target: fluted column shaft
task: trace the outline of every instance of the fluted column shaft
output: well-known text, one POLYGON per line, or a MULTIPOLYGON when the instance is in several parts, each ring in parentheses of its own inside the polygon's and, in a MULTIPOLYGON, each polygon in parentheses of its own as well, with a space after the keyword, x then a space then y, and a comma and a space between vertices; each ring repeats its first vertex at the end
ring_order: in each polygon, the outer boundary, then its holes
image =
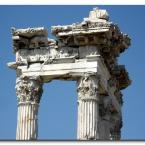
POLYGON ((17 78, 16 85, 16 90, 18 102, 17 122, 16 140, 36 140, 38 135, 38 124, 37 120, 38 110, 40 99, 43 91, 42 90, 42 83, 40 77, 19 77, 21 78, 17 78))
POLYGON ((95 140, 99 138, 98 126, 99 116, 98 99, 98 81, 97 76, 93 76, 85 75, 85 76, 80 78, 78 81, 78 90, 77 88, 78 94, 78 125, 77 136, 78 140, 95 140))

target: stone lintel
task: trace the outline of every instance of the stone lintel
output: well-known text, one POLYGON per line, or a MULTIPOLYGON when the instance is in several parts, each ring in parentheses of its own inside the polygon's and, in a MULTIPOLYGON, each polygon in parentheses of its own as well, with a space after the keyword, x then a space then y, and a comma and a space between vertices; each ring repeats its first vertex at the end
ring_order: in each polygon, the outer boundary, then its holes
MULTIPOLYGON (((86 62, 67 63, 53 64, 44 65, 39 63, 33 64, 30 65, 29 68, 26 66, 18 66, 17 70, 18 69, 21 70, 22 74, 27 76, 31 76, 35 75, 37 76, 41 76, 45 78, 49 78, 49 80, 57 78, 69 78, 73 80, 74 80, 74 78, 78 77, 84 74, 85 73, 97 73, 97 62, 88 62, 84 61, 86 62)), ((48 80, 43 80, 46 81, 48 80)))

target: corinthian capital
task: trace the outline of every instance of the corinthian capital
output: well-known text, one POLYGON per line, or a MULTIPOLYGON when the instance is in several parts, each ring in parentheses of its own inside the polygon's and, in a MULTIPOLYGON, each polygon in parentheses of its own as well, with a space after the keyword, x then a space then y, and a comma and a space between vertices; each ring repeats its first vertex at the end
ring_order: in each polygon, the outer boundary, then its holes
POLYGON ((78 86, 77 90, 78 94, 78 99, 85 100, 98 100, 97 95, 98 97, 98 77, 96 75, 92 75, 86 74, 78 80, 78 86))
POLYGON ((30 77, 22 76, 18 78, 17 77, 16 84, 16 92, 18 103, 26 103, 28 102, 37 103, 39 104, 42 94, 43 91, 42 86, 42 82, 40 77, 30 77))

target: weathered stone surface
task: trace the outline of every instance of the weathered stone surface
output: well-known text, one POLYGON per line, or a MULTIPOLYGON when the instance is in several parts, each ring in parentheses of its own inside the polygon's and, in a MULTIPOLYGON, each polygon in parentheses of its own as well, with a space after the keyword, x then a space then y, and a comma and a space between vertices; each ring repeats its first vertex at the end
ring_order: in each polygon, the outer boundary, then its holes
POLYGON ((120 140, 121 138, 121 134, 122 122, 122 118, 121 114, 116 114, 111 116, 113 117, 112 118, 111 117, 113 126, 110 130, 110 140, 120 140))
POLYGON ((99 139, 98 125, 99 117, 99 108, 98 104, 99 100, 98 87, 99 84, 98 83, 99 81, 97 76, 96 75, 92 76, 88 74, 85 74, 84 77, 79 78, 77 82, 78 86, 77 90, 78 94, 78 133, 77 135, 79 140, 95 140, 99 139))
POLYGON ((84 18, 83 22, 62 26, 52 26, 51 31, 54 36, 55 34, 56 40, 47 38, 48 36, 48 31, 44 27, 20 29, 13 28, 12 31, 13 46, 17 61, 8 63, 9 67, 16 70, 18 78, 16 85, 16 91, 18 98, 18 116, 17 135, 17 139, 28 140, 37 138, 37 124, 36 118, 38 107, 42 93, 42 84, 55 79, 64 80, 70 80, 77 81, 78 103, 78 128, 77 135, 79 140, 95 140, 99 139, 104 140, 117 140, 121 138, 120 130, 122 126, 122 119, 121 108, 123 101, 121 90, 127 88, 131 83, 128 73, 123 65, 119 65, 117 60, 121 53, 122 53, 130 46, 131 40, 127 34, 122 33, 117 25, 109 21, 109 15, 107 11, 95 7, 90 13, 88 18, 84 18), (27 119, 34 120, 28 123, 27 119), (34 128, 30 127, 32 122, 34 128), (22 128, 25 124, 26 128, 22 128), (23 125, 20 125, 22 121, 23 125))
POLYGON ((42 89, 42 81, 40 77, 34 77, 36 76, 31 77, 21 76, 16 80, 16 91, 18 103, 17 122, 17 130, 16 139, 19 140, 36 140, 38 135, 38 125, 37 121, 38 109, 39 105, 43 90, 42 89))
POLYGON ((89 18, 90 21, 93 21, 94 20, 94 21, 99 21, 100 20, 101 21, 102 20, 102 22, 105 22, 105 20, 107 21, 109 18, 108 12, 106 10, 100 10, 99 8, 94 8, 93 11, 90 11, 89 18), (104 20, 104 21, 103 20, 104 20))
POLYGON ((97 76, 89 76, 89 74, 84 74, 84 77, 80 78, 78 81, 78 86, 77 90, 78 94, 78 99, 85 100, 97 100, 98 102, 98 95, 97 97, 98 93, 97 95, 98 91, 98 83, 97 76))
POLYGON ((39 104, 42 94, 43 90, 42 89, 42 82, 40 77, 30 77, 22 76, 18 78, 17 77, 16 84, 16 92, 19 105, 20 103, 24 103, 31 102, 39 104))
POLYGON ((48 34, 47 30, 43 27, 38 27, 40 28, 32 28, 20 29, 12 28, 12 35, 15 36, 22 36, 30 38, 34 36, 47 36, 48 34))
POLYGON ((31 103, 26 103, 28 104, 23 105, 25 104, 19 104, 18 108, 17 117, 18 115, 17 122, 17 127, 16 136, 16 140, 36 140, 38 136, 38 105, 31 103))
POLYGON ((115 67, 113 73, 118 81, 119 87, 120 90, 124 89, 130 85, 131 84, 131 80, 129 79, 128 72, 126 70, 124 65, 119 65, 115 67))
POLYGON ((12 28, 13 42, 14 48, 14 52, 16 52, 21 49, 31 49, 35 48, 44 47, 48 46, 49 42, 48 37, 47 39, 48 34, 46 33, 48 33, 46 29, 43 27, 39 27, 41 28, 34 28, 20 29, 12 28))

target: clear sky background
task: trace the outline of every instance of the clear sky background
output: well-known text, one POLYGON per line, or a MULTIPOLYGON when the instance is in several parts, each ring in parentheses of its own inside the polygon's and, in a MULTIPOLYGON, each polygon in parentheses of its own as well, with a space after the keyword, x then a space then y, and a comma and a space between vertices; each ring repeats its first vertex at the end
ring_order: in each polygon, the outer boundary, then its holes
MULTIPOLYGON (((62 25, 71 24, 75 22, 81 22, 84 17, 88 17, 89 11, 97 6, 88 6, 0 6, 0 91, 0 140, 15 140, 16 129, 17 113, 17 103, 15 91, 15 80, 16 78, 15 71, 10 69, 6 66, 6 63, 15 60, 15 55, 13 54, 11 32, 11 27, 21 28, 34 27, 39 27, 43 26, 49 29, 49 37, 52 38, 50 31, 51 26, 56 25, 62 25)), ((132 80, 132 85, 123 91, 124 96, 123 98, 124 102, 122 110, 123 112, 123 117, 122 140, 145 140, 145 66, 145 6, 99 6, 99 8, 107 9, 109 13, 110 17, 110 21, 118 24, 122 32, 129 34, 132 40, 132 44, 128 50, 120 56, 119 60, 119 64, 125 64, 130 76, 132 80)), ((45 140, 49 139, 56 140, 75 140, 77 131, 77 103, 76 83, 68 81, 54 81, 44 85, 44 92, 41 101, 39 111, 39 135, 38 139, 45 140)))

